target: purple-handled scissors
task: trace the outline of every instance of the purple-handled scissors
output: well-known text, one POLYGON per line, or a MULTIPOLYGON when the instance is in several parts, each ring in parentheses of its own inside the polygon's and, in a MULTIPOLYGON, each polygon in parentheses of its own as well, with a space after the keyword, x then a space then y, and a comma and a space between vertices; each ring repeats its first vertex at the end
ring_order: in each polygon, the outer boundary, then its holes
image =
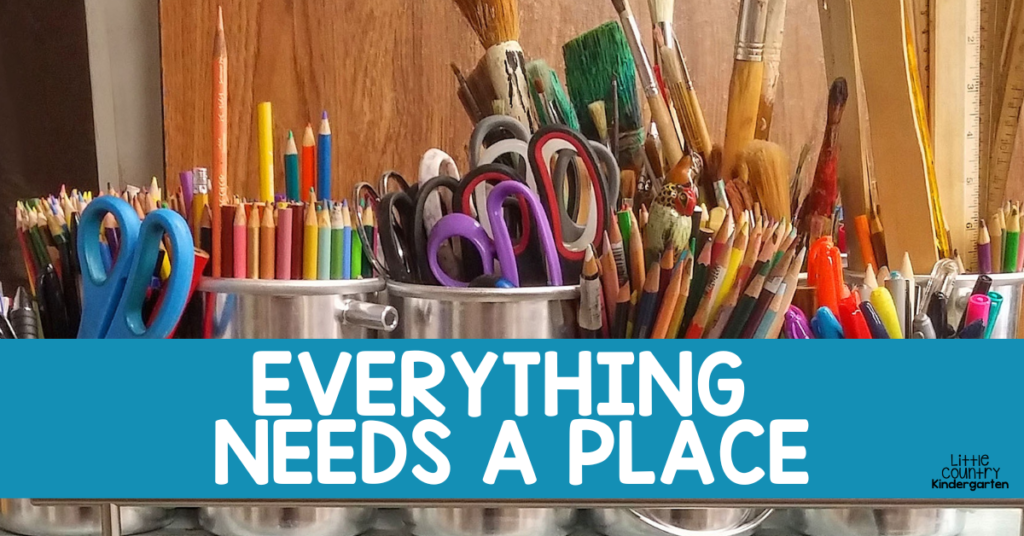
POLYGON ((503 276, 516 287, 520 286, 519 270, 513 243, 504 214, 504 201, 510 197, 517 196, 525 200, 529 214, 524 214, 523 218, 532 217, 532 223, 536 225, 546 266, 549 285, 559 286, 563 284, 561 267, 549 220, 538 196, 524 184, 513 181, 506 181, 494 186, 487 198, 487 217, 495 239, 490 239, 480 222, 467 215, 457 213, 444 216, 432 230, 428 244, 428 261, 432 272, 441 284, 451 287, 467 287, 470 283, 457 280, 449 276, 440 267, 437 256, 439 249, 445 241, 454 237, 464 238, 476 248, 480 254, 485 274, 493 274, 495 260, 500 264, 503 276))

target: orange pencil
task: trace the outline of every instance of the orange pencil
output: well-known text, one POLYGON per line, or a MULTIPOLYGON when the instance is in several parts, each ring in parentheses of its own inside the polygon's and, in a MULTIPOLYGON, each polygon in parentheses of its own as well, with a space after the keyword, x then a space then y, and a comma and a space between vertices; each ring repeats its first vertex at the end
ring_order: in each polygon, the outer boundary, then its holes
POLYGON ((222 277, 222 212, 221 207, 227 196, 227 135, 228 63, 222 9, 218 7, 218 23, 215 38, 213 65, 214 86, 213 91, 213 180, 210 204, 212 209, 212 245, 211 260, 213 277, 222 277))
POLYGON ((676 305, 680 295, 683 278, 685 271, 685 264, 691 262, 692 258, 688 257, 684 262, 679 264, 673 269, 672 274, 664 294, 651 337, 653 339, 664 339, 667 335, 676 309, 676 305))

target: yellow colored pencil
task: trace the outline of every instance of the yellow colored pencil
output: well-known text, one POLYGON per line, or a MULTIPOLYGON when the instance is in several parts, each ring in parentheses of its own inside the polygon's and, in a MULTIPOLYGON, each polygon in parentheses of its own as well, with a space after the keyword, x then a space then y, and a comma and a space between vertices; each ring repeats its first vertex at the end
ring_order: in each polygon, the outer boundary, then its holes
POLYGON ((268 102, 264 102, 257 105, 258 127, 259 164, 259 201, 270 204, 274 202, 274 154, 272 105, 268 102))

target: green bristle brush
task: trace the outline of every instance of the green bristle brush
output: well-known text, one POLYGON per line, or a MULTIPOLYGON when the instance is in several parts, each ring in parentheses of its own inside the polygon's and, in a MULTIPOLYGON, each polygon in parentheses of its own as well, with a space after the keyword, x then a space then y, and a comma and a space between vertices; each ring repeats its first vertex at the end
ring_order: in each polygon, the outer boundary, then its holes
MULTIPOLYGON (((575 38, 563 45, 563 53, 566 69, 566 84, 581 127, 581 132, 590 139, 601 140, 601 135, 592 119, 588 108, 592 103, 609 100, 613 79, 618 81, 618 115, 616 119, 620 134, 618 142, 620 167, 637 171, 642 167, 643 144, 645 140, 639 97, 637 90, 635 64, 627 40, 619 23, 613 21, 601 25, 575 38)), ((606 110, 612 110, 612 103, 606 103, 606 110)))
POLYGON ((543 60, 536 60, 527 64, 526 69, 528 80, 530 84, 531 94, 537 114, 542 125, 561 124, 578 131, 581 127, 575 110, 572 106, 555 71, 543 60))

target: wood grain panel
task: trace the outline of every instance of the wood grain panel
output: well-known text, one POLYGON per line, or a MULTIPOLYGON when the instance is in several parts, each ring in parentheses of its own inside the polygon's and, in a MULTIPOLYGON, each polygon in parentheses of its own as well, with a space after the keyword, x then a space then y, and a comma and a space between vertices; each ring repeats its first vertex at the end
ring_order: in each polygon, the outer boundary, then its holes
MULTIPOLYGON (((449 0, 160 0, 166 169, 172 189, 179 170, 211 164, 210 111, 212 37, 217 5, 223 3, 230 60, 230 100, 229 181, 235 194, 255 196, 257 165, 254 104, 266 100, 274 103, 276 151, 280 154, 287 129, 298 131, 327 108, 335 135, 335 196, 349 195, 351 185, 361 180, 372 180, 389 168, 414 177, 421 153, 434 146, 451 153, 465 168, 465 149, 471 126, 459 103, 448 64, 453 61, 468 71, 484 51, 449 0)), ((782 70, 773 138, 786 146, 795 160, 803 143, 820 144, 826 91, 817 10, 811 2, 789 2, 782 70)), ((676 0, 676 28, 703 103, 713 138, 722 139, 738 0, 676 0)), ((561 46, 566 40, 616 16, 609 2, 598 0, 521 0, 522 44, 529 57, 546 59, 562 73, 561 46)), ((634 1, 633 7, 649 39, 647 1, 634 1)), ((278 166, 277 190, 283 191, 282 166, 278 166)))

